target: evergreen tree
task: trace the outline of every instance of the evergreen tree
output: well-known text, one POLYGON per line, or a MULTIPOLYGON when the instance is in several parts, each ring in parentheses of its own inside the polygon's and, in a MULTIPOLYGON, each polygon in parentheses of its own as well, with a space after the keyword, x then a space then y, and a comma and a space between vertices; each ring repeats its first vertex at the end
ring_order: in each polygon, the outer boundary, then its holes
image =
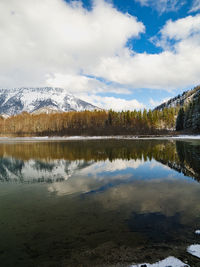
POLYGON ((184 128, 184 119, 185 113, 183 108, 180 108, 177 118, 176 123, 176 129, 177 131, 185 129, 184 128))

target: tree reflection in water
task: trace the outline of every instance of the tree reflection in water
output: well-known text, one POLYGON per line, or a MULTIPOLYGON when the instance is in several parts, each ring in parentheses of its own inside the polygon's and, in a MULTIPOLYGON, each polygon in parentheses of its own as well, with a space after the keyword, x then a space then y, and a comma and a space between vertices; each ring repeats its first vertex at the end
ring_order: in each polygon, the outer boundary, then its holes
MULTIPOLYGON (((128 161, 130 160, 147 162, 153 159, 179 172, 182 172, 184 175, 192 177, 199 181, 200 179, 200 143, 178 141, 154 140, 101 140, 97 141, 82 141, 60 142, 51 142, 9 143, 4 143, 0 144, 0 181, 7 181, 12 180, 19 181, 27 181, 26 173, 23 171, 29 167, 32 171, 33 175, 32 179, 36 182, 37 180, 37 176, 39 174, 38 181, 61 181, 65 180, 73 173, 77 170, 83 169, 97 162, 104 161, 102 162, 108 161, 112 162, 118 159, 128 161), (53 172, 53 176, 49 175, 53 172), (47 179, 47 174, 50 177, 47 179)), ((31 174, 30 178, 27 180, 31 181, 31 174)))

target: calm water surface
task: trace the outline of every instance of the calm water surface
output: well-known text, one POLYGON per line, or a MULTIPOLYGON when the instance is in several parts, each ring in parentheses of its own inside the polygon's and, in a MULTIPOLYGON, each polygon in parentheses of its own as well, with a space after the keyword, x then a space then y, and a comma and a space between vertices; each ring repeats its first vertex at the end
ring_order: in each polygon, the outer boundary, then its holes
POLYGON ((199 258, 187 253, 187 247, 192 244, 200 243, 200 236, 195 234, 195 230, 200 229, 200 141, 134 140, 99 140, 97 141, 14 142, 0 143, 0 266, 103 266, 128 266, 144 262, 152 263, 168 257, 173 256, 188 264, 192 267, 200 266, 199 258))

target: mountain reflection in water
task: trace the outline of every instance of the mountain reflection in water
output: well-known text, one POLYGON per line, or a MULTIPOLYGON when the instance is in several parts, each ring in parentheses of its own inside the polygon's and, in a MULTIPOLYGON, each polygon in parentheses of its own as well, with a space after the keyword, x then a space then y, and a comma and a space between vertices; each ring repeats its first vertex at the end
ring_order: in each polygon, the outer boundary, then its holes
POLYGON ((64 142, 18 143, 10 144, 8 143, 0 144, 0 181, 42 182, 64 181, 80 170, 85 174, 89 175, 89 172, 94 173, 98 172, 97 169, 101 172, 112 172, 130 168, 136 169, 146 162, 151 162, 151 167, 155 166, 156 162, 167 166, 183 174, 194 178, 199 181, 200 179, 200 143, 195 145, 191 142, 175 141, 144 141, 134 141, 124 140, 113 141, 109 140, 105 141, 84 141, 64 142))
POLYGON ((136 140, 94 140, 92 141, 73 141, 0 143, 0 212, 2 220, 0 224, 0 237, 6 241, 0 244, 0 258, 2 266, 131 266, 135 266, 139 262, 170 262, 176 258, 175 262, 183 262, 196 267, 200 266, 199 260, 187 252, 187 247, 200 241, 200 236, 194 234, 196 229, 200 228, 200 170, 200 141, 136 140))

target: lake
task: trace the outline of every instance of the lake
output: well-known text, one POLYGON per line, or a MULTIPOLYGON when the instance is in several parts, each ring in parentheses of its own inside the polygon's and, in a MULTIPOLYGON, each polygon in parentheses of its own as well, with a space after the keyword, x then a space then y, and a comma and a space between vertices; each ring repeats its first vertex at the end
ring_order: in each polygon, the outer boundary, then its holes
POLYGON ((0 146, 0 251, 0 261, 2 267, 13 266, 100 266, 170 266, 174 267, 191 266, 200 266, 198 255, 191 255, 190 246, 200 244, 200 235, 194 232, 200 228, 200 140, 107 140, 103 140, 11 141, 1 141, 0 146))

